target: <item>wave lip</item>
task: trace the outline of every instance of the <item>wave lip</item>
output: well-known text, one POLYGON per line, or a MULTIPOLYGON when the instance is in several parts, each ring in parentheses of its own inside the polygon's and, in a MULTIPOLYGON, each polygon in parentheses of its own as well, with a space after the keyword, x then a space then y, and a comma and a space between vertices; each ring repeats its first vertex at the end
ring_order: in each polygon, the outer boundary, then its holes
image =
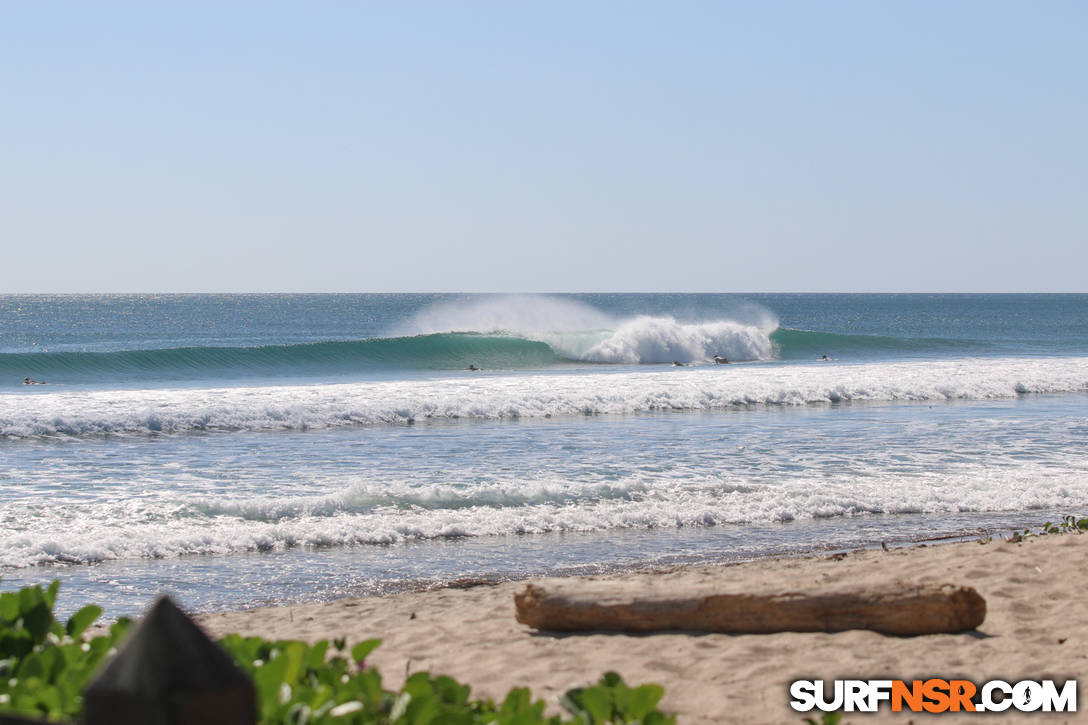
POLYGON ((638 413, 653 411, 701 411, 753 405, 808 405, 855 401, 891 402, 998 399, 1026 393, 1088 392, 1088 358, 1035 358, 1031 359, 973 359, 900 363, 714 366, 641 372, 514 376, 468 376, 433 380, 205 389, 186 388, 108 391, 23 391, 0 394, 0 437, 11 439, 231 431, 307 430, 348 426, 404 424, 424 420, 489 420, 638 413))

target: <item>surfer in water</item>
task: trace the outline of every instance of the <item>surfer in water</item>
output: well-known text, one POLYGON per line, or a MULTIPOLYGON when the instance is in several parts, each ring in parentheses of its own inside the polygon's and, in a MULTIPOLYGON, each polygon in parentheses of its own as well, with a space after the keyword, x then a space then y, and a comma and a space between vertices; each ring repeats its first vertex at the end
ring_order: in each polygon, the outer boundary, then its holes
POLYGON ((25 385, 41 385, 46 384, 45 381, 36 381, 26 376, 23 381, 25 385))
POLYGON ((712 358, 716 364, 729 364, 728 359, 723 356, 716 355, 712 358))
POLYGON ((467 368, 464 369, 467 371, 478 371, 481 369, 474 364, 470 364, 467 368))

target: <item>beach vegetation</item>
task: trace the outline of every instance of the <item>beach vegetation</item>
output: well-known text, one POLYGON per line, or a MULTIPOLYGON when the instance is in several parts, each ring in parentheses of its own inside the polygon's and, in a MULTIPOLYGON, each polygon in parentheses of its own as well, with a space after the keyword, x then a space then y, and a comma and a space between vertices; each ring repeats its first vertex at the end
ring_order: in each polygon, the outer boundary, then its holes
POLYGON ((1021 531, 1015 530, 1006 541, 1010 543, 1018 543, 1030 537, 1050 535, 1081 534, 1088 530, 1088 517, 1079 517, 1071 515, 1065 515, 1057 522, 1046 522, 1037 532, 1027 527, 1021 531))
POLYGON ((1042 528, 1041 535, 1073 533, 1078 534, 1082 533, 1088 529, 1088 517, 1078 518, 1071 515, 1066 515, 1058 523, 1046 522, 1042 528))
POLYGON ((132 621, 122 618, 111 625, 106 633, 86 640, 83 633, 102 613, 101 608, 91 605, 83 607, 61 624, 52 613, 60 583, 55 581, 47 587, 34 586, 0 594, 0 709, 55 721, 76 716, 82 711, 82 692, 103 661, 116 651, 116 646, 128 631, 132 621))
MULTIPOLYGON (((342 639, 317 641, 275 640, 230 634, 218 643, 254 685, 260 724, 327 725, 673 725, 676 719, 656 707, 665 691, 659 685, 628 686, 616 672, 606 673, 597 684, 568 691, 559 702, 568 715, 545 715, 546 702, 533 699, 529 688, 513 688, 498 704, 488 698, 472 698, 470 687, 446 676, 423 672, 411 673, 397 691, 384 688, 380 672, 365 661, 381 641, 373 638, 350 646, 342 639)), ((98 636, 86 636, 88 629, 102 613, 101 607, 86 605, 62 623, 53 616, 59 581, 45 588, 34 586, 0 594, 0 714, 6 712, 53 722, 76 721, 83 711, 83 692, 104 663, 114 654, 133 622, 122 617, 98 636)))

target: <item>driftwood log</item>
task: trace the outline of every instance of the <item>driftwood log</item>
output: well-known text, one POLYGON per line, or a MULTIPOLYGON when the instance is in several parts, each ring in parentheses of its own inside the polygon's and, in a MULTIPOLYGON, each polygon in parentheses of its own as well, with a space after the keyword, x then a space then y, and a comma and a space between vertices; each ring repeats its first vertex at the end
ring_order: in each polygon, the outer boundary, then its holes
POLYGON ((686 591, 654 590, 628 582, 589 582, 570 579, 553 579, 531 583, 515 597, 517 621, 537 629, 556 631, 601 631, 646 632, 674 630, 727 633, 828 632, 863 629, 901 636, 960 632, 977 628, 985 619, 986 602, 973 588, 951 585, 920 584, 869 588, 830 588, 826 590, 724 593, 703 587, 686 591))

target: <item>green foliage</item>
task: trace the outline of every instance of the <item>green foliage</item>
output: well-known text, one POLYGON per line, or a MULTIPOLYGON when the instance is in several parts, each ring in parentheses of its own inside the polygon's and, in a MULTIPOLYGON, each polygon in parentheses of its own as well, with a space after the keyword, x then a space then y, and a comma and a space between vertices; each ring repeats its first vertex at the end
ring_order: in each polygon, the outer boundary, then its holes
POLYGON ((1010 543, 1019 543, 1028 538, 1038 536, 1072 534, 1081 534, 1088 530, 1088 517, 1079 518, 1072 515, 1066 515, 1061 518, 1058 523, 1047 522, 1036 532, 1028 528, 1021 531, 1013 531, 1011 535, 1006 541, 1010 543))
POLYGON ((92 604, 73 614, 63 625, 53 617, 53 608, 60 583, 55 581, 46 589, 36 586, 0 594, 0 711, 9 710, 34 717, 56 720, 76 717, 82 710, 82 691, 104 658, 111 653, 130 625, 127 619, 120 620, 110 628, 109 633, 83 641, 82 634, 103 611, 92 604))
MULTIPOLYGON (((616 673, 607 673, 597 685, 569 691, 560 702, 573 719, 544 715, 545 702, 532 699, 529 689, 513 688, 499 705, 488 699, 471 699, 469 687, 445 676, 432 676, 426 672, 411 674, 398 692, 383 689, 379 671, 366 665, 365 659, 381 642, 375 638, 348 647, 345 639, 313 643, 289 640, 274 641, 232 634, 218 642, 256 686, 260 724, 323 725, 672 725, 676 719, 656 709, 664 690, 655 684, 629 688, 616 673)), ((53 617, 58 581, 43 589, 37 586, 0 594, 0 710, 51 720, 75 720, 82 710, 82 691, 131 625, 125 618, 111 626, 108 634, 84 640, 84 633, 103 611, 92 604, 73 614, 63 625, 53 617)))
MULTIPOLYGON (((299 641, 274 641, 232 634, 220 640, 220 644, 254 683, 257 691, 260 721, 270 723, 332 723, 377 722, 360 718, 359 713, 388 712, 392 707, 392 696, 381 688, 380 674, 372 669, 360 669, 343 656, 344 642, 336 641, 335 656, 328 657, 329 641, 321 641, 312 645, 299 641)), ((352 657, 358 656, 357 663, 377 645, 379 640, 369 640, 352 648, 352 657)))
POLYGON ((560 701, 564 709, 576 716, 575 722, 596 725, 636 722, 645 725, 663 725, 675 723, 675 718, 660 712, 656 707, 664 693, 663 687, 653 684, 632 688, 628 687, 616 672, 608 672, 602 678, 599 684, 593 687, 573 689, 567 692, 560 701))
POLYGON ((499 705, 488 699, 470 699, 470 688, 446 676, 435 677, 425 672, 412 674, 397 693, 382 688, 379 671, 365 665, 365 659, 381 642, 373 639, 359 643, 350 649, 350 660, 344 656, 345 642, 334 641, 330 658, 330 642, 323 640, 311 645, 300 641, 271 641, 256 637, 244 638, 237 634, 220 639, 220 643, 257 686, 260 723, 290 723, 294 725, 372 724, 393 725, 608 725, 612 724, 667 725, 676 721, 655 708, 664 690, 655 684, 630 689, 616 673, 607 673, 597 686, 569 691, 561 703, 575 719, 544 716, 545 702, 532 700, 529 689, 514 688, 499 705))
POLYGON ((1088 529, 1088 517, 1079 519, 1071 515, 1066 515, 1056 524, 1048 521, 1042 528, 1040 534, 1043 535, 1072 533, 1079 534, 1088 529))

